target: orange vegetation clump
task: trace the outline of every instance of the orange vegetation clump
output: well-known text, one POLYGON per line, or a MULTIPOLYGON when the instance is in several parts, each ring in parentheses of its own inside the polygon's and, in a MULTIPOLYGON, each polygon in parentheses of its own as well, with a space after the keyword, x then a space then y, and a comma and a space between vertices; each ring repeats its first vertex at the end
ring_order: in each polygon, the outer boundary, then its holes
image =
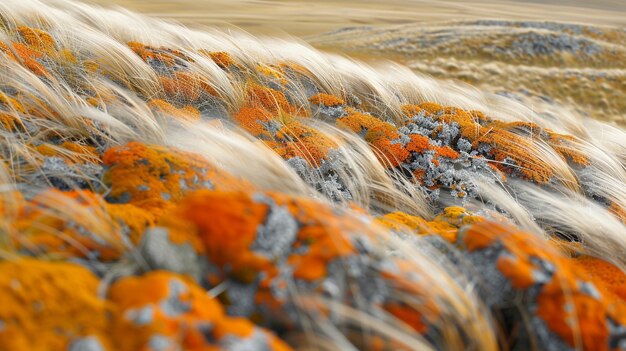
POLYGON ((129 48, 142 58, 142 60, 149 64, 157 63, 162 64, 168 67, 172 67, 180 63, 189 62, 193 62, 193 60, 179 51, 167 48, 156 48, 136 42, 129 42, 127 44, 129 48))
POLYGON ((50 54, 56 50, 56 43, 50 34, 42 30, 23 26, 17 28, 18 33, 28 46, 35 50, 46 54, 50 54))
POLYGON ((489 247, 497 242, 502 245, 504 252, 497 256, 496 267, 510 282, 514 288, 525 290, 536 284, 541 284, 537 299, 536 315, 545 322, 549 330, 556 334, 566 343, 573 348, 579 339, 586 350, 609 350, 610 320, 623 325, 626 321, 626 303, 622 300, 600 292, 589 275, 547 242, 531 234, 495 223, 485 221, 476 223, 463 231, 463 245, 471 252, 489 247), (549 272, 545 272, 546 267, 550 267, 549 272))
POLYGON ((97 295, 99 281, 90 271, 76 264, 21 258, 13 260, 0 262, 0 299, 2 303, 0 307, 0 349, 18 351, 69 350, 71 345, 87 339, 110 351, 109 332, 109 304, 97 295))
POLYGON ((392 168, 396 167, 410 156, 409 151, 399 143, 392 142, 400 137, 393 125, 382 121, 373 116, 359 112, 353 109, 347 109, 348 115, 342 117, 337 120, 337 126, 351 130, 358 134, 365 133, 364 139, 370 144, 382 163, 392 168))
POLYGON ((221 69, 226 69, 236 64, 231 55, 226 52, 212 52, 202 49, 198 51, 198 52, 212 59, 221 69))
POLYGON ((169 103, 163 100, 157 99, 153 99, 147 104, 151 109, 157 113, 163 114, 167 116, 170 116, 182 121, 191 122, 195 122, 200 120, 201 116, 200 112, 194 107, 190 105, 185 106, 181 108, 177 108, 169 103))
POLYGON ((208 296, 204 290, 187 277, 164 271, 155 271, 139 277, 126 277, 113 284, 108 293, 109 299, 120 311, 112 334, 118 342, 119 351, 145 350, 157 340, 172 347, 177 344, 185 350, 223 350, 235 348, 239 344, 262 349, 281 351, 291 350, 288 346, 271 333, 257 327, 246 319, 226 316, 220 303, 208 296))
POLYGON ((269 122, 273 120, 273 115, 261 107, 243 107, 238 113, 233 116, 234 121, 241 127, 251 134, 256 137, 265 139, 273 137, 271 133, 266 127, 269 122))
POLYGON ((336 149, 338 146, 336 142, 319 131, 298 121, 287 121, 276 133, 273 141, 264 142, 279 155, 285 159, 289 159, 295 157, 301 157, 314 167, 319 167, 323 161, 328 157, 330 150, 336 149))
POLYGON ((455 207, 447 207, 432 221, 427 221, 420 217, 410 215, 403 212, 393 212, 377 218, 377 222, 390 229, 395 231, 408 230, 420 235, 436 235, 441 237, 447 241, 452 243, 456 242, 459 228, 463 226, 484 220, 482 217, 473 215, 461 207, 453 206, 455 207))
POLYGON ((111 190, 107 198, 116 203, 129 203, 144 209, 149 209, 158 213, 182 199, 184 195, 193 190, 205 188, 216 189, 251 189, 248 183, 232 176, 212 165, 199 155, 160 146, 148 145, 137 142, 132 142, 125 145, 111 148, 104 153, 102 160, 107 169, 102 179, 111 190))
POLYGON ((98 164, 101 162, 97 151, 95 147, 80 144, 75 142, 65 141, 59 145, 55 145, 47 143, 41 144, 35 147, 36 151, 43 156, 54 157, 61 157, 69 163, 93 163, 98 164))
POLYGON ((345 102, 341 99, 333 95, 323 93, 319 93, 310 97, 309 100, 312 104, 318 105, 322 105, 332 107, 343 105, 345 105, 345 102))
POLYGON ((572 259, 571 262, 582 270, 586 272, 594 283, 604 293, 608 293, 613 294, 626 302, 626 274, 620 269, 614 265, 601 259, 588 256, 583 256, 572 259))
POLYGON ((209 82, 202 76, 198 74, 185 72, 181 71, 177 71, 170 76, 163 76, 159 77, 161 85, 163 86, 164 92, 168 100, 188 104, 196 103, 203 95, 218 96, 217 92, 209 82))
POLYGON ((302 110, 290 104, 283 92, 257 84, 251 84, 248 89, 247 102, 250 107, 261 107, 274 114, 277 114, 281 112, 289 114, 303 114, 302 110))
POLYGON ((107 261, 118 259, 125 250, 120 226, 112 221, 104 201, 99 195, 86 191, 77 191, 64 192, 54 189, 50 189, 42 192, 25 205, 15 225, 18 235, 12 238, 15 246, 38 256, 50 255, 65 258, 79 257, 107 261))

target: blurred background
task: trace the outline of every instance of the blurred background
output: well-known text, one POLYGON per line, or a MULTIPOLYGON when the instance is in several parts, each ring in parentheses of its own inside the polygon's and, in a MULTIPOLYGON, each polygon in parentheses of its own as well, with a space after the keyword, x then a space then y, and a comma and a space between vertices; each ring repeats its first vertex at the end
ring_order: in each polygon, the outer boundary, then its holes
POLYGON ((264 35, 297 37, 320 49, 350 56, 371 63, 389 60, 406 65, 416 72, 459 83, 467 83, 484 90, 519 100, 547 116, 566 112, 583 117, 591 117, 626 128, 626 0, 484 0, 480 1, 426 0, 227 0, 85 0, 106 7, 122 6, 130 10, 174 21, 198 29, 209 26, 244 30, 255 35, 264 35))

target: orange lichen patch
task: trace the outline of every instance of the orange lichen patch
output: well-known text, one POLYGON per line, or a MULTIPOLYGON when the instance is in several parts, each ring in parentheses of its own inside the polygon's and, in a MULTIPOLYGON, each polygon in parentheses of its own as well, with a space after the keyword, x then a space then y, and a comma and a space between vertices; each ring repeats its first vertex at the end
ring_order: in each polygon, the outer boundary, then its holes
POLYGON ((43 58, 43 54, 41 52, 34 50, 29 47, 25 45, 20 43, 16 42, 12 43, 13 53, 17 56, 13 56, 27 68, 32 72, 40 76, 49 76, 50 72, 39 62, 35 59, 43 58))
POLYGON ((430 141, 428 137, 417 134, 412 134, 408 137, 410 138, 410 142, 406 145, 406 149, 411 152, 414 152, 421 153, 427 150, 431 149, 430 141))
POLYGON ((257 107, 243 107, 238 113, 233 116, 233 118, 236 123, 254 136, 257 137, 269 138, 273 137, 271 133, 266 128, 265 124, 273 120, 273 116, 263 108, 257 107))
POLYGON ((26 111, 21 103, 16 99, 9 96, 2 92, 0 92, 0 102, 6 109, 6 111, 13 111, 24 114, 26 111))
POLYGON ((588 273, 595 285, 604 292, 608 291, 626 302, 626 274, 617 267, 610 263, 600 259, 589 256, 582 256, 571 260, 571 262, 582 270, 588 273))
POLYGON ((132 244, 137 245, 141 242, 142 235, 147 228, 153 226, 156 222, 156 215, 131 204, 112 204, 106 203, 106 209, 112 220, 117 222, 121 226, 121 230, 126 232, 132 244))
POLYGON ((185 350, 221 350, 225 338, 231 338, 230 342, 255 342, 252 338, 253 334, 260 332, 265 340, 256 342, 269 344, 272 350, 286 351, 291 349, 272 334, 256 327, 246 319, 226 316, 219 302, 208 296, 204 290, 187 277, 163 271, 155 271, 140 277, 130 277, 124 278, 113 284, 108 294, 110 299, 120 310, 113 334, 118 342, 119 350, 142 350, 147 348, 152 338, 157 337, 163 338, 185 350))
POLYGON ((415 106, 425 111, 430 114, 434 114, 437 113, 443 109, 443 106, 439 104, 432 102, 425 102, 415 106))
POLYGON ((23 26, 17 28, 17 30, 22 39, 33 49, 46 54, 52 54, 56 49, 56 43, 50 34, 42 30, 23 26))
POLYGON ((444 221, 449 223, 459 228, 465 225, 473 224, 484 220, 484 217, 474 215, 462 207, 456 206, 451 206, 443 209, 442 213, 438 215, 435 219, 435 221, 444 221))
POLYGON ((225 69, 231 66, 235 65, 235 62, 231 55, 226 52, 212 52, 202 49, 197 52, 203 55, 207 56, 213 60, 220 68, 225 69))
POLYGON ((167 48, 156 48, 136 42, 127 43, 128 47, 141 57, 143 61, 150 63, 153 61, 157 61, 164 64, 169 67, 172 67, 180 62, 194 62, 191 58, 185 55, 180 51, 167 48))
POLYGON ((358 134, 365 133, 365 140, 371 145, 380 161, 387 165, 391 168, 395 168, 410 156, 410 152, 399 143, 395 142, 400 136, 393 125, 384 122, 370 115, 362 113, 350 108, 347 108, 348 115, 342 117, 337 120, 337 126, 348 129, 358 134))
POLYGON ((171 77, 159 77, 165 93, 168 99, 190 103, 195 103, 204 93, 212 96, 218 96, 217 92, 205 78, 198 74, 179 71, 174 73, 171 77))
POLYGON ((451 148, 447 146, 440 147, 436 147, 436 146, 432 148, 436 151, 435 155, 441 157, 445 157, 451 159, 456 159, 460 156, 459 153, 455 151, 451 148))
MULTIPOLYGON (((213 263, 225 271, 221 273, 247 283, 251 282, 263 272, 261 285, 265 290, 270 288, 269 282, 277 275, 277 267, 269 257, 255 252, 251 248, 256 239, 259 228, 264 225, 271 207, 265 202, 255 201, 252 194, 239 192, 199 191, 187 197, 173 212, 165 216, 169 223, 176 221, 186 221, 192 223, 195 229, 188 229, 197 233, 204 245, 206 254, 213 263)), ((352 228, 360 228, 364 233, 368 232, 364 225, 353 222, 341 222, 331 208, 308 199, 291 197, 275 193, 262 194, 278 206, 285 207, 300 226, 293 247, 307 247, 304 253, 289 254, 287 250, 287 262, 294 268, 294 278, 312 281, 320 279, 327 275, 327 264, 334 260, 354 253, 354 249, 344 234, 352 228)), ((226 277, 219 276, 212 278, 218 281, 226 277)), ((277 301, 263 301, 273 305, 277 301)), ((267 297, 271 299, 271 293, 267 297)))
POLYGON ((419 217, 409 215, 403 212, 398 212, 390 213, 376 219, 378 223, 382 224, 389 229, 396 230, 407 229, 421 235, 436 235, 441 237, 447 241, 452 243, 456 242, 458 230, 461 226, 478 222, 484 219, 479 216, 473 216, 463 208, 459 207, 448 207, 432 221, 427 221, 419 217))
POLYGON ((467 229, 463 238, 464 244, 470 252, 486 248, 498 240, 511 255, 502 256, 498 259, 497 267, 505 277, 509 278, 513 286, 517 288, 528 288, 533 281, 532 272, 534 265, 531 258, 543 259, 551 262, 566 259, 556 249, 540 239, 532 235, 498 223, 485 221, 479 221, 467 229))
POLYGON ((333 95, 323 93, 319 93, 310 97, 309 100, 312 104, 321 105, 332 107, 343 105, 345 105, 345 101, 333 95))
POLYGON ((537 313, 546 323, 551 330, 558 335, 569 345, 574 347, 577 340, 581 340, 583 350, 609 350, 608 343, 609 330, 606 319, 606 309, 602 302, 592 297, 576 291, 568 291, 569 287, 564 288, 554 279, 543 289, 547 292, 542 292, 537 300, 537 313))
POLYGON ((537 147, 532 140, 507 131, 494 128, 483 127, 479 132, 485 132, 481 136, 470 138, 475 145, 482 142, 492 146, 490 153, 494 157, 495 161, 504 162, 508 158, 514 161, 516 165, 507 165, 497 164, 496 167, 504 167, 503 171, 511 167, 518 171, 527 179, 532 180, 540 184, 548 182, 554 176, 554 170, 551 164, 536 156, 539 153, 537 147))
MULTIPOLYGON (((420 109, 431 115, 440 122, 448 124, 455 123, 459 126, 461 136, 469 140, 475 149, 481 143, 490 145, 492 149, 488 153, 496 162, 496 167, 504 172, 518 171, 524 178, 540 183, 547 183, 554 176, 554 169, 550 164, 539 157, 539 148, 532 139, 517 134, 508 130, 523 127, 518 124, 509 124, 502 122, 490 120, 483 116, 477 119, 477 111, 468 112, 458 108, 443 106, 428 102, 416 106, 407 106, 408 112, 420 109), (515 164, 506 164, 506 160, 512 160, 515 164)), ((552 145, 562 154, 579 162, 583 162, 582 156, 567 148, 557 145, 555 141, 552 145)), ((457 152, 444 146, 443 148, 436 148, 438 156, 448 157, 453 159, 459 156, 457 152)), ((524 128, 528 127, 533 130, 532 126, 523 125, 524 128)))
POLYGON ((608 318, 620 324, 626 323, 626 305, 622 299, 615 299, 598 289, 593 280, 588 279, 589 275, 548 243, 531 234, 495 223, 485 221, 474 224, 465 231, 464 244, 471 251, 488 247, 498 240, 506 252, 500 255, 495 265, 504 276, 508 278, 512 286, 519 289, 525 289, 536 284, 534 271, 543 269, 543 264, 549 264, 551 273, 547 283, 541 287, 537 300, 537 315, 546 322, 547 327, 573 348, 580 339, 584 349, 609 350, 609 333, 608 318), (538 261, 545 262, 541 265, 538 261))
POLYGON ((0 350, 68 350, 71 343, 85 337, 96 338, 105 349, 110 349, 109 334, 109 321, 107 315, 109 307, 105 301, 100 299, 97 294, 99 282, 90 271, 77 265, 68 263, 55 263, 23 258, 18 260, 0 262, 0 319, 2 326, 0 330, 0 350))
POLYGON ((385 309, 394 316, 411 327, 413 329, 419 333, 423 334, 427 332, 429 325, 424 321, 422 316, 413 309, 408 306, 403 305, 399 303, 385 305, 385 309))
POLYGON ((612 202, 608 209, 610 213, 611 213, 615 216, 625 224, 626 224, 626 209, 625 209, 618 204, 614 202, 612 202))
POLYGON ((148 105, 154 112, 162 114, 173 117, 181 121, 192 122, 198 121, 201 119, 201 115, 199 111, 193 106, 189 105, 179 108, 176 107, 166 101, 158 99, 153 99, 148 102, 148 105))
POLYGON ((316 129, 306 125, 298 121, 288 121, 276 132, 274 140, 266 143, 266 145, 273 149, 276 153, 285 159, 289 159, 295 157, 301 157, 314 167, 319 167, 323 160, 327 158, 330 150, 338 148, 337 143, 316 129))
POLYGON ((255 274, 266 269, 272 264, 269 260, 250 251, 249 248, 255 239, 257 228, 263 221, 267 215, 268 205, 255 203, 248 194, 200 191, 191 195, 180 204, 173 213, 168 214, 163 224, 172 223, 176 221, 186 221, 194 224, 195 229, 204 245, 206 253, 212 262, 222 267, 226 265, 230 266, 234 275, 239 276, 255 274))
POLYGON ((29 251, 37 255, 56 255, 67 258, 77 257, 96 258, 105 261, 117 259, 125 250, 121 237, 120 227, 113 222, 105 206, 105 202, 100 196, 87 191, 80 191, 62 192, 53 188, 39 194, 30 202, 26 204, 22 213, 14 225, 20 235, 12 238, 15 246, 29 251))
POLYGON ((54 157, 60 157, 70 164, 75 163, 83 164, 84 163, 91 163, 100 164, 100 160, 98 152, 94 147, 73 142, 66 141, 59 145, 55 145, 47 143, 41 144, 35 147, 36 152, 37 152, 43 156, 54 157))
POLYGON ((424 110, 420 107, 416 105, 402 105, 401 109, 403 113, 406 117, 412 117, 420 114, 424 110))
POLYGON ((406 213, 402 212, 393 212, 380 217, 377 217, 376 220, 378 223, 391 230, 399 231, 403 229, 414 230, 419 230, 428 226, 427 221, 420 217, 410 215, 406 213))
POLYGON ((161 146, 148 145, 137 142, 132 142, 122 146, 114 147, 106 151, 102 158, 104 165, 108 167, 103 177, 103 181, 111 188, 108 198, 116 202, 133 204, 144 209, 149 209, 158 213, 179 201, 189 192, 195 189, 210 188, 218 190, 239 189, 252 189, 251 185, 243 180, 236 178, 215 167, 199 155, 161 146))
POLYGON ((278 82, 283 86, 287 84, 288 82, 283 73, 281 68, 273 65, 258 64, 256 67, 256 70, 263 75, 278 82))
POLYGON ((290 114, 302 114, 304 111, 295 107, 289 103, 284 93, 258 84, 252 84, 248 87, 247 96, 247 102, 250 107, 260 107, 265 109, 270 112, 275 114, 280 112, 284 112, 290 114))
POLYGON ((535 138, 539 138, 545 141, 557 152, 564 158, 572 161, 577 164, 585 166, 589 164, 589 160, 581 151, 576 149, 575 146, 578 141, 575 136, 556 133, 546 128, 542 128, 537 124, 530 122, 522 122, 518 121, 514 122, 504 122, 493 120, 486 126, 500 128, 507 131, 521 131, 525 134, 535 138))

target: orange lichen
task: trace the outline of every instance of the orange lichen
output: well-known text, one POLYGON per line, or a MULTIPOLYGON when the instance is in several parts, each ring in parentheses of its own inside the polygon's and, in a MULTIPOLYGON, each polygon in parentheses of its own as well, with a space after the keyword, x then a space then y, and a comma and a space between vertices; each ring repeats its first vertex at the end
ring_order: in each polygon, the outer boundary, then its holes
POLYGON ((231 267, 233 274, 238 276, 250 271, 260 272, 271 263, 267 259, 253 253, 248 249, 256 236, 257 227, 264 219, 268 210, 268 205, 254 203, 249 195, 241 193, 228 193, 203 191, 195 194, 187 198, 176 210, 171 216, 194 223, 208 255, 215 264, 222 266, 227 264, 231 267), (206 213, 211 213, 211 217, 207 217, 206 213))
MULTIPOLYGON (((608 337, 609 333, 607 319, 611 319, 619 323, 624 323, 626 319, 626 305, 622 299, 613 299, 608 295, 595 295, 582 283, 593 284, 594 280, 587 280, 589 275, 548 243, 528 233, 487 221, 477 223, 465 230, 464 244, 470 252, 488 247, 497 241, 501 243, 506 253, 499 256, 495 265, 504 276, 508 278, 512 286, 519 289, 526 289, 535 284, 534 271, 542 268, 535 263, 540 260, 549 264, 553 272, 546 284, 541 287, 537 300, 537 315, 544 320, 549 329, 556 334, 572 347, 581 339, 583 349, 608 350, 608 337)), ((609 266, 599 264, 599 270, 605 269, 609 266)), ((603 279, 597 279, 601 286, 603 279)))
POLYGON ((365 140, 371 145, 380 161, 392 168, 396 167, 410 156, 409 150, 403 148, 401 144, 392 142, 400 137, 396 129, 393 125, 382 121, 373 116, 361 113, 353 109, 347 108, 348 115, 342 117, 337 120, 337 126, 348 129, 358 134, 365 131, 365 140))
POLYGON ((104 164, 108 168, 103 177, 103 181, 112 188, 108 197, 117 202, 133 204, 141 208, 150 210, 159 213, 182 199, 184 195, 195 189, 209 188, 220 189, 251 189, 248 183, 232 176, 212 165, 201 156, 196 154, 181 151, 171 148, 144 144, 137 142, 132 142, 122 146, 114 147, 106 151, 102 158, 104 164))
POLYGON ((23 26, 17 28, 18 33, 27 44, 33 49, 43 53, 49 54, 53 53, 56 49, 56 43, 50 34, 42 30, 23 26))
POLYGON ((251 338, 254 332, 261 332, 271 350, 286 351, 291 349, 271 333, 260 329, 246 319, 226 316, 222 307, 216 300, 208 296, 204 290, 187 277, 163 271, 155 271, 140 277, 127 277, 116 282, 109 290, 109 299, 121 310, 113 334, 118 342, 119 350, 142 350, 147 348, 152 337, 157 336, 167 338, 186 350, 221 350, 218 346, 226 338, 243 339, 251 338), (149 318, 143 319, 132 318, 140 311, 149 311, 149 318))
POLYGON ((0 319, 2 326, 0 330, 0 350, 68 350, 71 343, 85 337, 96 338, 105 349, 110 349, 109 335, 108 304, 97 296, 99 281, 88 269, 69 263, 56 263, 23 258, 10 261, 0 262, 0 319))
POLYGON ((404 105, 401 107, 402 111, 406 117, 412 117, 420 114, 423 110, 422 108, 416 105, 404 105))
POLYGON ((462 226, 478 222, 484 219, 479 216, 474 216, 461 207, 448 207, 432 221, 427 221, 419 217, 409 215, 403 212, 393 212, 377 218, 377 222, 392 230, 409 230, 421 235, 436 235, 441 237, 447 241, 452 243, 456 242, 457 238, 458 229, 462 226))
POLYGON ((201 115, 199 111, 193 106, 189 105, 179 108, 176 107, 166 101, 158 99, 153 99, 148 102, 148 106, 154 111, 164 115, 173 117, 181 121, 192 122, 198 121, 201 119, 201 115))
POLYGON ((238 113, 233 116, 233 119, 237 124, 256 137, 271 138, 271 133, 267 129, 265 125, 273 119, 272 114, 261 108, 257 107, 243 107, 238 113))
POLYGON ((36 151, 43 156, 56 157, 61 157, 69 163, 92 163, 99 164, 100 160, 98 152, 95 147, 80 144, 75 142, 66 141, 59 145, 55 145, 47 143, 41 144, 35 147, 36 151))
POLYGON ((169 100, 173 100, 185 103, 196 103, 203 93, 213 96, 218 96, 217 92, 213 87, 206 79, 197 73, 192 73, 179 71, 175 73, 170 77, 161 76, 159 79, 166 95, 169 100))
POLYGON ((44 55, 41 52, 34 50, 29 47, 25 45, 20 43, 14 42, 12 45, 13 51, 16 55, 17 58, 24 66, 37 75, 42 76, 49 76, 50 73, 40 62, 36 61, 44 55))
POLYGON ((343 105, 345 105, 345 102, 341 99, 333 95, 323 93, 319 93, 310 97, 309 100, 312 104, 321 105, 332 107, 343 105))
POLYGON ((137 245, 140 243, 142 236, 147 228, 155 224, 156 220, 156 215, 131 204, 112 204, 106 203, 106 210, 113 221, 116 221, 123 231, 128 230, 128 236, 132 244, 137 245))
POLYGON ((301 157, 314 167, 319 167, 324 159, 328 157, 329 151, 338 147, 337 143, 333 140, 314 128, 297 121, 288 121, 277 131, 274 140, 266 143, 272 149, 283 158, 288 159, 295 157, 301 157))
POLYGON ((247 94, 247 102, 250 107, 261 107, 272 113, 277 113, 282 112, 292 114, 304 113, 303 111, 290 104, 283 92, 276 90, 257 84, 252 84, 248 87, 247 94))
POLYGON ((235 65, 235 62, 231 56, 231 55, 226 52, 211 52, 206 50, 200 49, 202 50, 197 51, 202 54, 211 58, 220 68, 225 69, 235 65))
POLYGON ((55 255, 66 258, 77 257, 96 257, 104 261, 116 260, 125 250, 121 236, 120 227, 114 223, 108 213, 102 198, 88 191, 80 191, 62 192, 53 188, 39 194, 25 206, 15 225, 20 235, 13 238, 16 246, 27 250, 37 255, 55 255))
POLYGON ((582 256, 571 260, 572 263, 587 273, 598 287, 604 292, 608 291, 626 302, 626 274, 616 266, 603 260, 589 256, 582 256))
POLYGON ((381 224, 385 227, 389 229, 398 231, 403 229, 414 230, 418 230, 428 227, 427 221, 420 217, 410 215, 406 213, 402 212, 393 212, 380 217, 376 217, 376 221, 381 224))

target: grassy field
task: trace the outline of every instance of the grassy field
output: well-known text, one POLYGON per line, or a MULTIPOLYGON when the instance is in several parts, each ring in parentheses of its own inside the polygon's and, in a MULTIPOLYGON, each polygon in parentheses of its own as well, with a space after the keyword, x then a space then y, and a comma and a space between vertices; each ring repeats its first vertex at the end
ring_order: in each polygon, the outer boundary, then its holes
POLYGON ((301 38, 314 46, 367 61, 390 60, 404 64, 417 72, 437 77, 471 84, 484 90, 521 100, 540 112, 557 113, 565 108, 582 116, 588 116, 622 126, 626 125, 626 37, 626 2, 613 0, 593 1, 558 0, 544 1, 529 0, 508 1, 492 0, 480 1, 419 0, 360 1, 354 0, 306 2, 302 0, 183 0, 177 1, 89 0, 104 6, 117 5, 147 14, 176 21, 192 27, 215 26, 234 26, 255 34, 293 36, 301 38), (573 25, 538 25, 544 21, 573 25), (521 26, 502 21, 522 21, 521 26), (591 27, 578 27, 573 24, 587 24, 591 27))
POLYGON ((275 34, 281 32, 302 37, 350 26, 392 24, 403 24, 419 22, 435 22, 451 20, 493 19, 542 20, 593 23, 598 24, 626 25, 626 2, 611 0, 589 1, 560 0, 540 1, 498 1, 402 0, 374 1, 370 0, 323 0, 314 2, 301 0, 182 0, 175 1, 163 0, 146 1, 139 0, 89 0, 89 2, 107 6, 116 5, 151 15, 171 19, 194 26, 224 24, 228 23, 255 33, 275 34))

